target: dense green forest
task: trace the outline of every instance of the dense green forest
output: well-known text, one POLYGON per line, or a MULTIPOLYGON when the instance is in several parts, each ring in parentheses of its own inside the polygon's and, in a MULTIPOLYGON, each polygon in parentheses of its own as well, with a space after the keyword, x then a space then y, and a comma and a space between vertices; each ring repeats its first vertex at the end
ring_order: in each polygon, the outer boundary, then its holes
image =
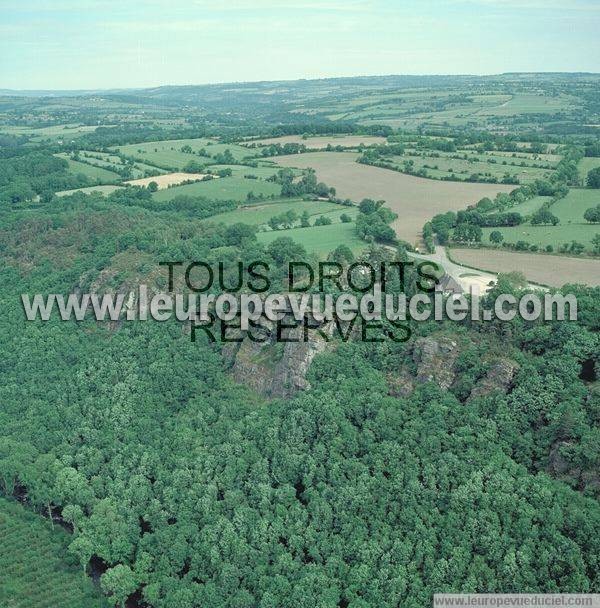
MULTIPOLYGON (((188 327, 178 322, 25 321, 20 295, 24 293, 128 292, 141 282, 164 290, 167 277, 159 262, 203 260, 235 276, 238 261, 265 260, 272 268, 272 292, 282 288, 289 260, 315 261, 325 258, 283 235, 267 244, 258 240, 256 225, 221 221, 217 215, 244 208, 240 201, 194 196, 155 199, 151 188, 124 187, 113 192, 55 196, 56 192, 94 185, 55 154, 64 149, 57 141, 13 134, 2 143, 0 163, 0 485, 0 529, 37 537, 48 553, 67 561, 52 570, 58 586, 72 586, 72 606, 100 603, 98 585, 109 605, 162 608, 324 608, 425 607, 435 592, 600 592, 600 288, 569 284, 560 291, 578 295, 578 322, 432 322, 413 324, 409 342, 332 341, 310 364, 307 390, 275 397, 237 379, 230 351, 201 334, 191 342, 188 327), (494 386, 499 364, 510 367, 510 381, 494 386), (428 359, 420 350, 434 347, 449 353, 428 359), (36 523, 28 529, 22 522, 22 507, 36 523)), ((220 134, 222 144, 232 132, 259 135, 336 132, 321 121, 276 124, 284 114, 275 98, 266 110, 249 91, 225 107, 218 87, 195 120, 177 133, 154 124, 103 126, 65 145, 70 150, 220 134), (253 114, 242 129, 226 111, 253 114)), ((360 206, 352 228, 364 247, 356 254, 343 246, 329 253, 329 260, 407 260, 407 249, 390 227, 395 215, 381 203, 367 199, 360 206)), ((271 180, 287 187, 281 198, 304 197, 300 204, 320 198, 341 212, 355 205, 340 201, 310 173, 278 172, 271 180)), ((10 567, 10 553, 1 551, 0 596, 26 608, 35 606, 23 590, 34 583, 26 571, 10 567)), ((548 144, 563 127, 583 150, 590 137, 567 110, 552 122, 543 122, 548 144)), ((44 104, 39 100, 3 98, 4 118, 14 126, 27 122, 27 105, 44 104)), ((313 106, 340 103, 353 94, 348 90, 319 97, 319 86, 297 85, 313 106)), ((155 111, 193 101, 198 92, 184 88, 148 94, 165 96, 155 111)), ((598 112, 588 79, 573 77, 586 112, 598 112)), ((341 132, 389 136, 388 128, 342 122, 341 132)), ((501 275, 490 296, 522 289, 518 277, 501 275)), ((274 368, 286 355, 276 346, 263 352, 262 370, 274 368)), ((72 101, 80 120, 97 118, 94 102, 72 101)), ((411 87, 453 88, 457 81, 407 80, 411 87)), ((511 138, 479 133, 472 141, 488 140, 499 150, 511 138)), ((527 87, 506 77, 487 85, 500 89, 527 87)), ((570 82, 540 83, 559 97, 570 82)), ((456 229, 437 220, 435 231, 456 229)), ((416 275, 410 273, 406 287, 413 291, 416 275)), ((371 83, 355 80, 356 93, 371 83)), ((132 107, 143 93, 130 94, 132 107)))

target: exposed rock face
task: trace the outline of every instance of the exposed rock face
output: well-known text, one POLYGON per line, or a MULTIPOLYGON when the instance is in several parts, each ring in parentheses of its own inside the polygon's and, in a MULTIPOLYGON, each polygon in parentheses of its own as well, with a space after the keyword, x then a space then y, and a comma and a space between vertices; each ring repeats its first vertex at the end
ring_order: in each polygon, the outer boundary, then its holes
POLYGON ((301 341, 294 343, 290 342, 285 345, 283 356, 276 368, 274 379, 270 393, 277 396, 286 396, 298 390, 305 390, 311 387, 306 378, 310 365, 315 356, 326 349, 327 341, 318 332, 313 332, 306 341, 302 341, 302 327, 290 332, 301 341))
POLYGON ((259 344, 246 336, 233 357, 232 373, 235 380, 248 386, 262 394, 273 397, 288 397, 300 390, 307 390, 311 386, 306 378, 310 366, 315 356, 326 349, 328 344, 327 337, 330 336, 333 328, 328 324, 322 326, 318 329, 309 329, 305 340, 302 325, 290 330, 287 336, 288 342, 276 342, 276 332, 273 326, 265 324, 263 328, 265 342, 259 344))
POLYGON ((390 374, 387 379, 389 389, 388 394, 395 397, 405 397, 410 395, 415 389, 415 379, 407 370, 401 370, 400 374, 390 374))
POLYGON ((414 344, 413 351, 413 360, 417 365, 416 383, 420 383, 433 382, 443 389, 449 389, 453 384, 455 377, 455 363, 459 353, 456 342, 444 337, 437 338, 429 337, 417 339, 414 344))
POLYGON ((485 396, 495 391, 499 391, 503 393, 507 393, 511 386, 515 375, 520 366, 515 361, 504 358, 494 360, 485 377, 478 382, 472 389, 469 399, 485 396))
MULTIPOLYGON (((448 390, 452 388, 456 380, 456 363, 462 349, 455 340, 443 336, 431 336, 416 339, 412 347, 412 359, 417 369, 409 371, 405 365, 396 373, 388 375, 389 394, 398 397, 405 397, 411 394, 417 385, 429 382, 434 383, 443 390, 448 390)), ((473 388, 468 398, 471 399, 489 394, 494 391, 508 392, 519 367, 515 361, 507 358, 498 358, 493 360, 487 374, 473 388)))

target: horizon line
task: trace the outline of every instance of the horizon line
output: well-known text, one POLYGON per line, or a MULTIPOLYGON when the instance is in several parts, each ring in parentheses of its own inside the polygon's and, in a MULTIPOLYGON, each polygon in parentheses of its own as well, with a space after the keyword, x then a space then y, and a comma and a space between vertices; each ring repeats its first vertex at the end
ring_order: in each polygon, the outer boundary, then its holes
POLYGON ((117 87, 59 88, 55 89, 39 87, 26 89, 12 88, 0 88, 0 95, 8 92, 13 93, 58 92, 84 93, 122 91, 141 91, 169 87, 173 88, 232 85, 246 85, 271 83, 314 82, 332 80, 348 80, 364 78, 417 77, 441 77, 486 78, 513 75, 573 75, 600 76, 600 72, 582 71, 550 70, 546 71, 512 71, 493 73, 422 73, 412 74, 408 73, 388 74, 362 74, 347 76, 304 77, 288 79, 233 81, 218 81, 198 83, 174 84, 167 83, 134 87, 117 87))

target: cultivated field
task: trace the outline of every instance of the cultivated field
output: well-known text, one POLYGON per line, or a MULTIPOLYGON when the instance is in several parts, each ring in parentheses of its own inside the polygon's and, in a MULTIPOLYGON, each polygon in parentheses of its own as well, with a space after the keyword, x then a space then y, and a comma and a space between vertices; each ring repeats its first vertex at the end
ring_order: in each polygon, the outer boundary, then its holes
POLYGON ((159 176, 136 179, 123 182, 126 184, 147 187, 151 182, 155 182, 158 186, 158 189, 164 189, 170 186, 182 183, 183 182, 191 180, 202 180, 207 174, 186 173, 180 172, 173 173, 165 174, 159 176))
POLYGON ((386 142, 386 137, 353 135, 347 135, 315 137, 310 137, 304 138, 299 135, 291 135, 274 138, 270 138, 245 142, 241 142, 244 146, 252 145, 263 146, 275 144, 297 143, 305 145, 308 149, 325 149, 329 145, 334 146, 353 147, 357 147, 362 144, 366 146, 381 144, 386 142))
POLYGON ((559 287, 567 283, 585 283, 592 286, 600 286, 600 260, 574 258, 566 257, 488 249, 451 249, 451 257, 455 262, 493 272, 502 272, 521 271, 531 281, 550 286, 559 287))
POLYGON ((178 186, 164 189, 154 193, 153 197, 159 201, 170 200, 180 195, 199 196, 220 200, 231 200, 244 201, 251 192, 256 196, 279 196, 281 192, 281 185, 260 180, 231 177, 227 177, 178 186))
POLYGON ((451 210, 460 210, 486 196, 493 197, 498 192, 510 192, 515 187, 504 185, 475 183, 445 182, 420 178, 389 170, 356 163, 357 154, 351 153, 321 152, 277 157, 273 159, 281 165, 304 168, 311 167, 316 170, 318 179, 336 188, 338 197, 351 199, 358 202, 364 198, 383 199, 399 216, 394 225, 396 232, 401 239, 414 243, 419 241, 423 225, 436 214, 451 210))
POLYGON ((85 194, 90 194, 94 192, 98 192, 107 195, 116 190, 120 189, 122 186, 112 185, 101 185, 97 186, 94 186, 76 189, 62 191, 60 192, 56 192, 56 196, 62 197, 63 196, 68 196, 78 192, 85 194))
POLYGON ((72 563, 67 552, 68 536, 66 532, 55 526, 54 531, 48 522, 17 504, 0 498, 0 605, 4 608, 99 608, 109 606, 95 589, 90 579, 84 576, 81 568, 72 563))

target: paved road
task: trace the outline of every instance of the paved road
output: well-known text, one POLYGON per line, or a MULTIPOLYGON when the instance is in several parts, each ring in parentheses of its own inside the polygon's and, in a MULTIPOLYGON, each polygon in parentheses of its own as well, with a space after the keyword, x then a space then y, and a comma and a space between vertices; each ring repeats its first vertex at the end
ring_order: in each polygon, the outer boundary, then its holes
POLYGON ((487 292, 490 288, 489 282, 496 282, 497 275, 487 272, 477 270, 452 262, 447 255, 446 248, 436 244, 434 254, 425 254, 409 253, 410 256, 423 260, 432 261, 442 266, 446 272, 456 280, 467 293, 472 288, 477 288, 481 294, 487 292))
MULTIPOLYGON (((422 260, 432 261, 442 266, 446 272, 456 280, 467 293, 472 288, 477 288, 480 294, 486 293, 490 288, 490 282, 495 282, 497 279, 497 275, 493 273, 473 269, 469 267, 458 264, 450 260, 447 255, 446 248, 436 244, 434 254, 425 254, 409 253, 410 256, 422 260)), ((532 290, 542 290, 546 291, 548 289, 532 283, 528 283, 528 288, 532 290)))

